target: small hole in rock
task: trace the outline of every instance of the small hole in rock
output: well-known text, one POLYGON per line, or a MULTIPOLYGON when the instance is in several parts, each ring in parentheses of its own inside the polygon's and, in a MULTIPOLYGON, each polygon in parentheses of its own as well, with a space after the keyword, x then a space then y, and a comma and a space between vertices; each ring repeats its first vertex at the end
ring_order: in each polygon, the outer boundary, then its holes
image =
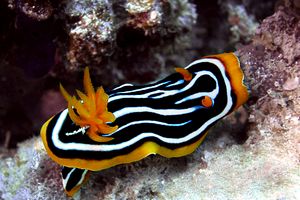
POLYGON ((131 27, 123 26, 125 27, 120 28, 120 29, 117 35, 117 45, 122 48, 125 48, 133 46, 137 46, 141 44, 145 41, 146 41, 146 36, 144 35, 144 31, 141 29, 135 29, 131 27))

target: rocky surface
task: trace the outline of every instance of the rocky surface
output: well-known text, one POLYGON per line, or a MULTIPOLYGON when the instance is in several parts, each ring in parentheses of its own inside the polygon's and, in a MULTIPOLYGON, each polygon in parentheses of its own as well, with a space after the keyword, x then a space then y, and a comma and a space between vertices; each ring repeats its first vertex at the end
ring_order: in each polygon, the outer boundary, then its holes
POLYGON ((260 20, 273 12, 275 0, 268 0, 263 3, 252 0, 236 1, 232 0, 222 1, 179 1, 145 0, 141 1, 129 0, 124 1, 118 0, 114 1, 92 0, 87 1, 75 0, 62 1, 52 0, 43 1, 29 0, 5 0, 0 2, 0 92, 0 121, 0 141, 7 141, 4 146, 15 149, 17 143, 38 134, 40 127, 45 120, 66 106, 59 96, 58 83, 62 82, 68 90, 81 87, 82 69, 86 66, 90 67, 93 81, 97 84, 109 89, 122 83, 131 82, 140 84, 150 82, 158 79, 173 71, 174 67, 183 66, 203 55, 232 51, 240 44, 249 42, 260 20), (13 115, 17 112, 18 116, 13 115))
MULTIPOLYGON (((73 199, 297 199, 300 195, 300 165, 299 161, 300 149, 299 145, 300 141, 300 63, 299 30, 300 24, 299 1, 285 0, 277 3, 276 12, 262 21, 257 29, 250 29, 256 26, 262 14, 256 14, 253 5, 260 6, 257 1, 242 1, 245 6, 241 6, 234 1, 229 1, 223 4, 229 11, 226 19, 222 18, 216 14, 205 22, 200 20, 206 14, 198 12, 198 16, 197 25, 201 24, 203 28, 191 29, 193 33, 190 39, 195 42, 191 44, 192 50, 185 50, 186 58, 180 61, 166 62, 164 56, 164 66, 173 63, 183 64, 197 53, 201 52, 204 45, 203 40, 195 36, 202 36, 206 39, 215 34, 215 40, 208 40, 209 51, 225 50, 236 46, 246 77, 246 82, 251 92, 251 97, 246 107, 228 117, 211 130, 206 141, 191 155, 180 158, 168 159, 157 156, 151 156, 139 162, 115 167, 92 174, 89 181, 73 199), (207 24, 212 24, 220 19, 228 22, 211 30, 207 24), (246 46, 236 43, 251 41, 246 46), (228 38, 233 42, 227 47, 228 38), (197 50, 195 41, 199 41, 197 50), (254 17, 247 17, 251 12, 254 17)), ((48 157, 42 145, 40 138, 36 137, 20 144, 17 150, 1 150, 0 171, 0 195, 2 199, 68 199, 63 191, 59 173, 60 167, 48 157)), ((43 110, 43 116, 50 114, 48 109, 42 109, 50 105, 57 108, 58 105, 63 105, 62 100, 57 91, 52 89, 50 82, 56 79, 54 74, 50 80, 44 82, 48 84, 48 91, 41 94, 43 97, 39 109, 43 110), (49 97, 54 100, 48 102, 49 97)), ((124 8, 131 16, 136 25, 145 23, 135 19, 140 11, 146 12, 151 10, 153 1, 142 1, 145 6, 141 8, 138 1, 123 1, 127 3, 124 8)), ((209 12, 220 9, 212 4, 196 4, 198 11, 205 5, 209 12)), ((146 28, 142 28, 143 34, 152 34, 152 23, 146 24, 146 28)), ((72 65, 66 65, 65 69, 54 70, 50 73, 56 74, 60 71, 68 74, 68 67, 72 65)), ((70 61, 61 58, 66 64, 70 61)), ((68 83, 68 77, 62 79, 68 83)), ((266 5, 272 1, 265 1, 266 5)), ((73 30, 71 25, 68 30, 73 30)), ((33 82, 24 82, 29 84, 33 82)))

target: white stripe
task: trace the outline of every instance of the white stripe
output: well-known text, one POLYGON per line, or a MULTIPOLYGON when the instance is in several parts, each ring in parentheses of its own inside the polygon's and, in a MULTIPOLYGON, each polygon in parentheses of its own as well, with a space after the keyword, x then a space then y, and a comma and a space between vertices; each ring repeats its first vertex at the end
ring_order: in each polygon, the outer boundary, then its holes
POLYGON ((187 124, 191 122, 191 120, 190 120, 186 122, 175 124, 166 123, 158 121, 148 120, 142 120, 140 121, 134 121, 127 124, 118 128, 114 133, 103 135, 104 136, 111 136, 116 133, 119 132, 124 129, 130 126, 140 124, 144 124, 148 123, 160 125, 167 126, 182 126, 187 124))
MULTIPOLYGON (((195 64, 203 62, 209 62, 215 64, 219 69, 224 79, 226 87, 226 93, 228 101, 223 111, 218 115, 212 118, 207 121, 200 127, 195 131, 184 137, 180 138, 171 138, 163 137, 154 133, 148 132, 142 133, 135 137, 130 140, 117 144, 105 144, 97 145, 91 144, 69 143, 64 143, 60 141, 58 137, 61 126, 67 114, 67 110, 64 110, 61 114, 53 130, 52 135, 52 140, 55 147, 59 149, 69 151, 67 150, 90 151, 96 151, 103 152, 116 150, 120 150, 134 144, 140 140, 149 137, 154 137, 166 143, 173 144, 178 144, 189 141, 194 138, 200 134, 211 124, 215 122, 226 115, 230 110, 233 104, 231 96, 231 87, 230 82, 226 76, 225 70, 223 65, 219 60, 210 58, 211 59, 202 59, 194 62, 191 64, 195 64)), ((191 66, 190 64, 187 68, 191 66)))
POLYGON ((65 179, 63 179, 63 188, 66 188, 67 183, 71 175, 76 168, 73 168, 67 175, 65 179))
MULTIPOLYGON (((219 70, 220 69, 225 71, 224 64, 223 66, 222 62, 219 62, 221 61, 215 58, 201 58, 203 59, 199 59, 191 63, 186 67, 184 68, 187 69, 194 65, 205 62, 208 62, 218 66, 219 70), (220 66, 223 68, 223 69, 220 68, 220 66)), ((223 76, 223 73, 222 74, 223 76)))
MULTIPOLYGON (((200 77, 206 75, 211 76, 217 83, 217 79, 215 78, 214 77, 213 73, 212 73, 208 71, 204 71, 196 73, 196 76, 183 88, 179 90, 160 90, 152 91, 147 93, 136 95, 117 95, 109 98, 108 102, 110 103, 116 100, 122 99, 126 99, 126 98, 130 99, 134 98, 138 99, 143 98, 148 98, 152 95, 159 94, 161 95, 159 95, 151 98, 156 99, 158 99, 170 96, 184 92, 190 89, 199 78, 200 77), (163 94, 160 94, 161 93, 163 94)), ((121 94, 124 92, 120 92, 121 94)), ((117 94, 119 94, 118 92, 117 94)))
POLYGON ((137 95, 117 95, 119 94, 118 92, 116 96, 109 97, 108 103, 110 103, 116 100, 128 98, 138 98, 138 99, 142 98, 146 99, 144 98, 149 98, 150 95, 153 95, 164 91, 160 90, 155 90, 157 91, 153 91, 148 93, 137 95))
POLYGON ((216 96, 219 91, 218 89, 214 89, 213 92, 204 92, 196 93, 192 95, 186 97, 180 100, 175 102, 176 105, 190 100, 199 99, 201 97, 208 96, 212 99, 215 99, 216 96))
POLYGON ((200 108, 202 107, 200 106, 194 106, 194 107, 183 109, 154 109, 150 107, 126 107, 113 113, 114 114, 116 118, 122 117, 128 114, 134 113, 145 112, 149 112, 164 116, 181 115, 190 113, 195 111, 200 108))
POLYGON ((126 94, 131 93, 138 92, 150 89, 156 88, 160 86, 168 83, 169 82, 171 81, 166 81, 168 82, 163 82, 159 84, 150 86, 137 89, 134 90, 119 92, 115 94, 126 94))
POLYGON ((84 170, 84 172, 82 174, 81 178, 78 183, 77 183, 75 187, 82 184, 84 180, 85 176, 88 171, 89 170, 84 170))
POLYGON ((122 88, 126 86, 133 86, 133 84, 127 83, 124 84, 113 89, 114 90, 116 90, 122 88))
POLYGON ((182 79, 180 80, 177 81, 177 82, 170 84, 167 86, 166 85, 167 88, 170 87, 179 85, 184 83, 184 80, 182 79))

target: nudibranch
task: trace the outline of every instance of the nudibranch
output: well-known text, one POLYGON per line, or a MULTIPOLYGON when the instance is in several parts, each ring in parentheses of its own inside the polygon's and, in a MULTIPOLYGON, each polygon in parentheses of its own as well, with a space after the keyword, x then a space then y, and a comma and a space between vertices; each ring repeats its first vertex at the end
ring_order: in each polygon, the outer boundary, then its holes
POLYGON ((88 178, 90 171, 96 171, 112 167, 116 165, 138 161, 152 154, 158 154, 165 157, 179 157, 192 153, 201 143, 205 137, 209 128, 221 119, 246 102, 248 98, 248 92, 246 87, 243 83, 244 76, 238 59, 232 52, 217 55, 207 56, 193 62, 184 68, 177 68, 175 73, 157 82, 145 85, 139 85, 125 84, 107 92, 101 87, 94 91, 87 68, 84 73, 84 87, 85 93, 77 91, 78 99, 74 96, 70 96, 61 85, 61 91, 68 103, 68 108, 49 119, 41 128, 41 136, 47 152, 54 161, 63 166, 62 171, 63 186, 67 194, 72 196, 88 178))

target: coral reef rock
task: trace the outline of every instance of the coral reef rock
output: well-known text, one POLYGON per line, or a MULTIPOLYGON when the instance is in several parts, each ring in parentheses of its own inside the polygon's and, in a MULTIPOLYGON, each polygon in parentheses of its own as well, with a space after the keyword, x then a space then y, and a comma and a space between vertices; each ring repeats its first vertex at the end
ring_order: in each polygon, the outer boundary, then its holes
MULTIPOLYGON (((68 42, 61 40, 61 46, 64 46, 67 63, 65 68, 69 71, 81 71, 82 67, 87 65, 91 68, 96 69, 95 74, 107 74, 107 77, 114 77, 115 84, 124 79, 138 81, 140 76, 137 76, 136 72, 143 76, 141 82, 153 80, 161 71, 152 66, 161 66, 161 59, 166 57, 187 47, 189 43, 185 34, 191 30, 196 21, 197 16, 195 6, 186 0, 182 1, 177 0, 171 1, 149 0, 138 1, 134 0, 120 1, 110 1, 94 0, 88 1, 72 0, 66 2, 65 8, 65 12, 61 13, 67 20, 65 20, 67 30, 68 42), (144 80, 146 76, 148 80, 144 80)), ((102 79, 102 84, 107 85, 111 85, 111 78, 102 79)))

